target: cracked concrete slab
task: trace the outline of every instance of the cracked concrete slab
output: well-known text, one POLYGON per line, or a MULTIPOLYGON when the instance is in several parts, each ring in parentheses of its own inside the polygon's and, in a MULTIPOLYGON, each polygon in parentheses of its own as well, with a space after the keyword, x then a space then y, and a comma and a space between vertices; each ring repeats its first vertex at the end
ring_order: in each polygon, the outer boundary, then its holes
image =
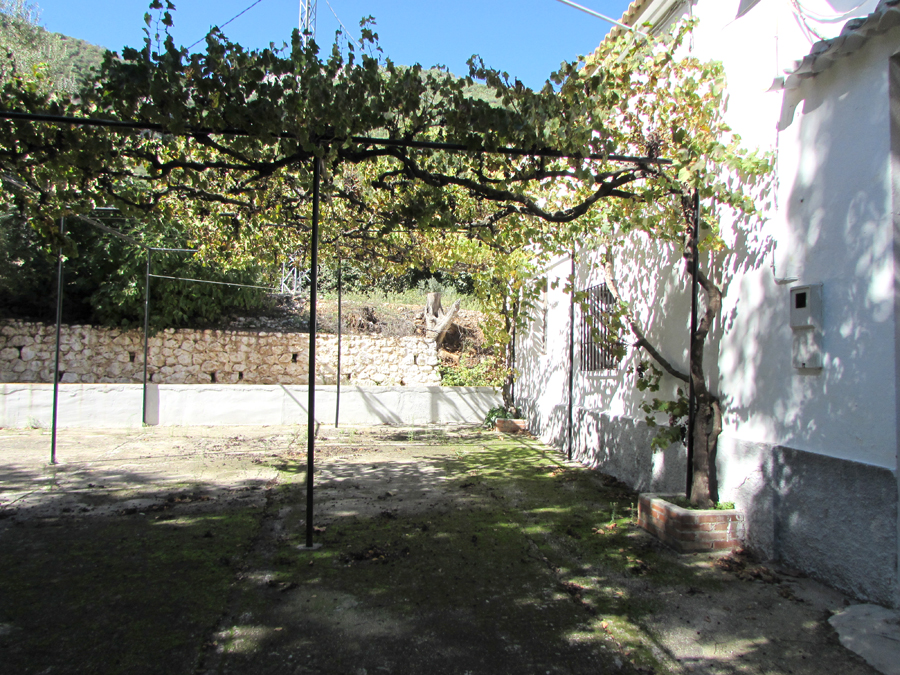
POLYGON ((862 604, 851 606, 837 613, 828 620, 837 632, 842 645, 864 658, 869 664, 885 675, 900 675, 900 611, 888 609, 875 604, 862 604))

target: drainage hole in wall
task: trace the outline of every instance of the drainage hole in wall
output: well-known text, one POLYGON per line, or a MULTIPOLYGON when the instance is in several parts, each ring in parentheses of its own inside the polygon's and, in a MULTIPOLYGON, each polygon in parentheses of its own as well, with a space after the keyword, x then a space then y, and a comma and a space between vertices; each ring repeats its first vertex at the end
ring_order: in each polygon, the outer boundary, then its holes
POLYGON ((129 352, 129 360, 132 364, 133 363, 136 361, 136 352, 129 352))
POLYGON ((209 372, 211 384, 212 383, 216 383, 217 381, 216 372, 209 372))
POLYGON ((58 371, 57 378, 58 376, 57 382, 62 382, 62 380, 65 374, 65 371, 58 371))
POLYGON ((297 363, 298 361, 299 353, 293 353, 292 356, 292 363, 297 363))
POLYGON ((241 381, 244 379, 244 375, 243 371, 240 371, 238 374, 239 378, 238 376, 239 381, 241 381))

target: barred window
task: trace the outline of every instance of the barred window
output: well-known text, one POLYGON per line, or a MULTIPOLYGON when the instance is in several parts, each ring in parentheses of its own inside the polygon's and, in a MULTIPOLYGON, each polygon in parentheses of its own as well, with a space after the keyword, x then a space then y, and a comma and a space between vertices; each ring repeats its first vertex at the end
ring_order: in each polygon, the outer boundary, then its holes
POLYGON ((616 301, 608 286, 604 283, 589 288, 584 292, 586 296, 581 311, 581 370, 585 372, 611 370, 617 369, 623 356, 624 344, 611 329, 611 320, 615 314, 616 301))

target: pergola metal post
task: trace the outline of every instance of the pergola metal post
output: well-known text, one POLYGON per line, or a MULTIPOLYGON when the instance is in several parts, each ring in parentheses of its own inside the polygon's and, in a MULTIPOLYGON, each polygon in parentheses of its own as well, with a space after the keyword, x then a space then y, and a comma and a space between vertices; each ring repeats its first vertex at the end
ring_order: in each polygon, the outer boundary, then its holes
POLYGON ((58 255, 57 302, 56 311, 56 328, 55 357, 53 377, 53 394, 51 432, 51 464, 56 464, 57 425, 59 381, 60 349, 63 291, 63 260, 62 241, 65 231, 65 217, 60 219, 60 241, 58 255))
POLYGON ((340 249, 338 249, 337 270, 338 313, 337 324, 337 368, 336 391, 335 414, 335 428, 338 428, 339 420, 341 373, 342 311, 342 271, 341 264, 340 249))
POLYGON ((143 424, 148 424, 147 413, 147 395, 148 373, 149 333, 150 282, 151 258, 152 252, 152 248, 147 248, 145 287, 144 319, 143 336, 144 357, 143 364, 143 397, 142 420, 143 424))
POLYGON ((692 492, 693 474, 694 434, 696 399, 693 376, 693 361, 697 330, 698 274, 698 247, 699 225, 699 194, 696 188, 692 194, 693 217, 691 239, 691 309, 689 355, 689 400, 687 446, 686 496, 689 500, 692 492))
POLYGON ((313 205, 311 245, 309 351, 308 421, 307 470, 306 548, 313 549, 314 482, 314 459, 316 426, 315 421, 316 348, 316 323, 317 301, 318 266, 319 222, 320 158, 313 157, 313 205))
POLYGON ((574 389, 574 372, 575 368, 574 357, 574 343, 575 293, 576 256, 574 245, 571 252, 571 265, 569 323, 569 334, 568 355, 569 363, 568 386, 568 412, 567 441, 567 457, 571 462, 573 455, 573 419, 574 389))

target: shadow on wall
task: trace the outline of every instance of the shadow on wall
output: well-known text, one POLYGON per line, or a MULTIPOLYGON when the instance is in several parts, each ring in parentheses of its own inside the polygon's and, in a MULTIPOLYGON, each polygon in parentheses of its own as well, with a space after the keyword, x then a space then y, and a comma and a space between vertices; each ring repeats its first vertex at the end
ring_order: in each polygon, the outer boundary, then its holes
POLYGON ((728 330, 732 337, 722 352, 726 426, 737 432, 727 441, 722 464, 723 483, 747 514, 751 543, 769 555, 808 572, 856 596, 885 604, 896 604, 897 537, 896 420, 896 367, 894 273, 894 224, 892 214, 892 158, 899 155, 898 62, 869 48, 804 84, 806 99, 804 113, 785 134, 781 163, 783 175, 792 177, 780 197, 787 222, 780 223, 772 270, 788 281, 777 286, 770 275, 743 278, 728 330), (789 287, 822 282, 824 300, 823 369, 794 369, 791 360, 792 332, 789 325, 789 287), (747 437, 766 442, 746 442, 747 437))
MULTIPOLYGON (((392 410, 390 406, 385 404, 384 397, 372 392, 360 388, 359 395, 366 409, 380 420, 381 424, 399 424, 403 422, 397 410, 392 410)), ((396 394, 392 393, 391 399, 395 400, 396 394)))
POLYGON ((735 490, 734 498, 744 511, 748 526, 747 543, 757 551, 816 577, 856 597, 886 605, 895 604, 894 587, 897 562, 896 539, 897 482, 894 471, 781 446, 737 441, 729 443, 726 449, 730 467, 745 467, 744 478, 735 490))
MULTIPOLYGON (((651 451, 651 443, 656 432, 644 421, 647 415, 640 407, 643 402, 656 398, 672 400, 683 383, 668 375, 664 375, 658 392, 641 392, 636 388, 638 366, 644 361, 652 362, 651 357, 637 346, 632 333, 625 334, 628 351, 617 369, 591 372, 580 371, 580 350, 576 350, 575 403, 575 452, 581 461, 612 475, 639 490, 683 491, 685 468, 684 447, 671 447, 662 452, 651 451)), ((630 305, 647 338, 674 367, 686 372, 689 341, 690 285, 678 247, 670 244, 655 242, 642 232, 631 236, 632 245, 624 247, 614 267, 615 281, 626 303, 630 305)), ((586 287, 604 280, 596 255, 586 257, 579 274, 579 286, 586 287)), ((576 329, 582 321, 580 308, 576 307, 576 329)), ((657 416, 657 423, 667 424, 668 420, 657 416)))
POLYGON ((893 226, 891 214, 889 139, 881 134, 899 123, 888 118, 889 95, 885 79, 871 91, 866 89, 868 77, 853 78, 836 67, 807 83, 805 113, 789 129, 799 150, 782 152, 783 173, 796 176, 781 195, 787 223, 780 223, 778 247, 773 257, 777 277, 798 279, 776 286, 768 274, 765 280, 744 276, 727 328, 733 335, 723 355, 727 426, 740 427, 751 423, 767 437, 791 447, 886 465, 896 452, 894 430, 882 437, 890 451, 871 452, 880 439, 871 433, 894 417, 894 334, 893 297, 893 226), (803 371, 792 367, 789 319, 789 286, 808 283, 823 283, 825 326, 823 333, 824 369, 803 371), (861 94, 885 104, 859 106, 861 94))
POLYGON ((574 458, 583 464, 607 473, 626 483, 638 492, 652 492, 673 493, 684 492, 686 471, 686 455, 683 447, 674 444, 661 451, 653 451, 650 445, 656 431, 644 422, 622 417, 614 418, 600 412, 580 408, 575 418, 574 458))
MULTIPOLYGON (((686 472, 685 448, 672 446, 659 453, 650 451, 655 431, 646 424, 641 404, 654 398, 673 400, 679 387, 686 390, 686 383, 664 374, 659 392, 640 392, 636 387, 636 366, 652 358, 636 346, 634 336, 628 333, 626 355, 616 370, 585 372, 581 370, 581 308, 576 305, 573 397, 573 453, 582 461, 640 489, 683 492, 686 472)), ((625 301, 633 308, 649 341, 678 369, 687 372, 690 317, 690 281, 678 248, 670 244, 657 244, 641 233, 632 236, 634 246, 623 247, 625 260, 617 260, 616 281, 625 301)), ((568 334, 569 328, 568 295, 562 296, 550 321, 558 330, 552 333, 546 356, 540 353, 533 331, 523 333, 518 394, 535 433, 556 446, 566 448, 568 424, 568 334)), ((740 230, 726 253, 700 253, 707 270, 711 255, 716 279, 725 294, 735 279, 763 266, 771 250, 771 240, 762 231, 740 230)), ((725 328, 733 322, 733 316, 721 316, 714 322, 703 361, 711 388, 715 392, 720 378, 716 356, 725 328)), ((582 253, 576 273, 576 288, 581 291, 605 280, 597 251, 582 253)), ((555 267, 564 284, 569 271, 568 263, 555 267)), ((657 424, 668 424, 668 419, 660 415, 657 424)), ((705 307, 702 293, 700 311, 705 307)))

